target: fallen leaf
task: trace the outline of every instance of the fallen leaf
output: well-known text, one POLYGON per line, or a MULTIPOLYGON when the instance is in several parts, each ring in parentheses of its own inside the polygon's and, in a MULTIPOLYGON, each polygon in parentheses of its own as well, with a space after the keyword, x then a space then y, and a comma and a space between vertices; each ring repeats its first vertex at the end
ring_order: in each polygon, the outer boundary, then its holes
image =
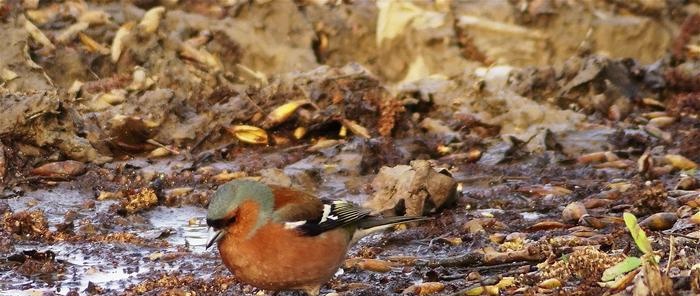
POLYGON ((636 269, 642 264, 642 260, 637 257, 628 257, 624 259, 624 260, 605 270, 601 278, 601 281, 606 282, 613 280, 626 273, 636 269))
POLYGON ((644 231, 640 227, 637 222, 637 219, 632 213, 624 212, 623 217, 625 224, 633 238, 639 250, 646 254, 651 254, 653 251, 651 244, 644 231))

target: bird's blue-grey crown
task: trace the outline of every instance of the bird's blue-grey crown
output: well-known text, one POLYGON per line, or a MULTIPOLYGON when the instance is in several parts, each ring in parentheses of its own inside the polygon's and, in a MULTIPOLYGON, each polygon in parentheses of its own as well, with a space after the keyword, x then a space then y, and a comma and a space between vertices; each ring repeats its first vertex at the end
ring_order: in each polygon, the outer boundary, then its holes
POLYGON ((274 204, 273 193, 269 186, 259 182, 250 180, 234 180, 222 185, 217 189, 212 198, 209 205, 206 219, 209 221, 214 221, 222 219, 227 216, 238 207, 246 200, 252 199, 259 203, 260 211, 271 210, 274 204))

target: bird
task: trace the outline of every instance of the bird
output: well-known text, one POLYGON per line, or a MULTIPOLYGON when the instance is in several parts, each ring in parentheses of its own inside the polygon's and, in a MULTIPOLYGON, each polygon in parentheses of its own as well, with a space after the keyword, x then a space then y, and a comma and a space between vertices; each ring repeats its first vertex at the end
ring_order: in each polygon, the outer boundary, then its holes
POLYGON ((206 246, 207 250, 216 243, 224 265, 232 272, 239 281, 264 290, 273 291, 295 290, 304 292, 310 296, 318 296, 321 287, 333 277, 343 262, 349 247, 366 235, 393 225, 428 219, 421 216, 403 216, 385 217, 371 214, 370 210, 344 200, 331 200, 321 199, 309 193, 283 186, 273 185, 251 180, 233 180, 218 187, 211 199, 207 210, 206 223, 216 232, 206 246))

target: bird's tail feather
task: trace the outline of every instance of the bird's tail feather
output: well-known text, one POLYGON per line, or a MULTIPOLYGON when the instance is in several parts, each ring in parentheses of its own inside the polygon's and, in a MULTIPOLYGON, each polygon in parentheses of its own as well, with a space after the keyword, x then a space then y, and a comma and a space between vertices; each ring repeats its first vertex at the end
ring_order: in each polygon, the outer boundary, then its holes
POLYGON ((383 230, 397 224, 418 221, 429 220, 432 218, 417 216, 406 216, 384 217, 370 216, 365 218, 358 222, 356 231, 354 233, 351 239, 351 244, 355 244, 359 240, 364 237, 375 232, 383 230))
POLYGON ((419 221, 428 220, 431 218, 420 216, 402 216, 386 217, 382 217, 370 216, 358 222, 357 227, 361 229, 369 229, 382 226, 389 226, 402 223, 412 222, 419 221))

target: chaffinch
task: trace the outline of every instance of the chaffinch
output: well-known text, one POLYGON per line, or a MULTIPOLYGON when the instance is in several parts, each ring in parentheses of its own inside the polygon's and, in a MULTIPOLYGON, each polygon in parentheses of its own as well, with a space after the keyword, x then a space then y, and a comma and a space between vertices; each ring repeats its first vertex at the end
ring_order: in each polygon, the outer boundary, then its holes
POLYGON ((343 262, 348 248, 361 237, 375 231, 395 224, 424 219, 423 217, 382 217, 371 215, 369 210, 346 201, 324 201, 310 194, 289 188, 264 184, 259 182, 246 180, 234 180, 219 187, 213 196, 208 208, 207 224, 218 232, 207 245, 207 249, 216 242, 223 262, 240 281, 267 290, 300 290, 310 295, 318 295, 321 286, 332 278, 343 262))

